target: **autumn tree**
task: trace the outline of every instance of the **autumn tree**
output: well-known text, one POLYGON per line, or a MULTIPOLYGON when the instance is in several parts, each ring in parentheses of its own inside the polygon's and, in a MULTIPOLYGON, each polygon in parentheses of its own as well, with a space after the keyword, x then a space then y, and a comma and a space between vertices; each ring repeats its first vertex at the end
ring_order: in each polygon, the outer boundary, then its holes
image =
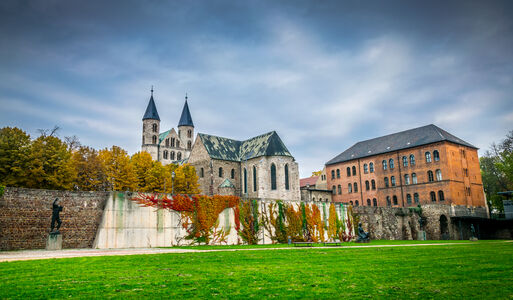
POLYGON ((131 157, 131 163, 137 180, 138 190, 141 191, 153 191, 147 188, 148 186, 148 177, 150 169, 152 169, 154 163, 151 156, 148 152, 142 151, 144 152, 139 152, 135 154, 131 157))
POLYGON ((131 190, 133 191, 137 189, 137 179, 132 165, 130 162, 130 158, 125 150, 114 145, 111 149, 104 149, 99 151, 99 158, 105 169, 106 178, 111 190, 122 191, 131 190))
POLYGON ((27 177, 27 173, 31 139, 30 141, 30 136, 20 129, 18 128, 5 127, 0 130, 0 185, 13 186, 24 186, 27 177))
POLYGON ((90 147, 80 146, 77 150, 72 153, 72 163, 77 175, 74 184, 76 189, 87 191, 102 191, 109 188, 105 172, 104 166, 98 155, 98 151, 90 147))

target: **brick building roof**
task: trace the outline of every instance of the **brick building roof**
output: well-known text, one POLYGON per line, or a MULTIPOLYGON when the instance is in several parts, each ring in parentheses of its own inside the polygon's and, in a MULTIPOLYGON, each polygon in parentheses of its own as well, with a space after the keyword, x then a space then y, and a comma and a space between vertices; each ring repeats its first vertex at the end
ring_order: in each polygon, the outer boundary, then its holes
POLYGON ((364 141, 359 142, 327 162, 326 165, 330 165, 338 163, 385 153, 406 149, 429 144, 439 142, 446 141, 477 149, 478 148, 463 140, 432 124, 429 125, 400 132, 364 141))
POLYGON ((304 187, 308 185, 313 186, 315 185, 319 177, 320 176, 315 176, 311 177, 300 179, 300 187, 304 187))

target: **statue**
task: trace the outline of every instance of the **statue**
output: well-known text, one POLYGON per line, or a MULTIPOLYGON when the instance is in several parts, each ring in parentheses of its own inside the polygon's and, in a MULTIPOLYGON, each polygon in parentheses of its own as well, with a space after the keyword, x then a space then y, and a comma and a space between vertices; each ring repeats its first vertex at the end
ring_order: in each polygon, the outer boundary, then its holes
POLYGON ((470 228, 471 232, 471 236, 470 240, 477 240, 477 238, 475 228, 473 224, 471 224, 470 228))
POLYGON ((60 234, 59 230, 62 223, 61 219, 60 218, 60 212, 62 211, 63 207, 59 205, 59 198, 55 198, 55 199, 52 206, 52 213, 51 228, 50 233, 55 234, 60 234), (57 221, 57 226, 55 231, 54 232, 55 224, 57 221))
POLYGON ((358 237, 357 242, 366 242, 370 241, 369 233, 365 232, 362 227, 362 225, 363 224, 359 223, 358 228, 358 237))

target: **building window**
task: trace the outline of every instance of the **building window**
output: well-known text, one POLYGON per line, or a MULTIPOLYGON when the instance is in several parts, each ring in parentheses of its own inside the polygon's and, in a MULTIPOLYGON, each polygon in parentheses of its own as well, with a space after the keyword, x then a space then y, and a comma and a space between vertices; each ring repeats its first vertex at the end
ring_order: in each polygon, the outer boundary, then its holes
POLYGON ((440 159, 439 152, 438 150, 434 150, 433 153, 434 162, 435 161, 439 161, 440 159))
POLYGON ((367 206, 371 206, 371 200, 369 199, 367 199, 367 206))
POLYGON ((436 193, 433 191, 430 192, 430 197, 432 202, 436 202, 436 193))
POLYGON ((234 179, 235 177, 235 169, 232 169, 231 172, 231 179, 234 179))
POLYGON ((391 206, 391 201, 390 196, 387 196, 386 198, 387 206, 391 207, 389 206, 391 206))
POLYGON ((409 157, 410 159, 410 165, 413 166, 415 165, 415 157, 412 153, 409 157))
POLYGON ((192 137, 192 130, 189 129, 187 132, 187 137, 190 138, 192 137))
POLYGON ((369 165, 370 174, 371 173, 375 172, 374 171, 374 165, 372 161, 369 165))
POLYGON ((396 183, 395 176, 391 176, 390 180, 391 182, 391 186, 396 186, 396 183))
POLYGON ((443 201, 445 200, 443 191, 441 189, 439 192, 438 190, 439 201, 443 201))
POLYGON ((398 200, 396 195, 393 195, 393 205, 398 205, 398 200))
POLYGON ((355 202, 355 206, 359 206, 359 201, 357 199, 355 202))
POLYGON ((354 191, 355 193, 358 192, 358 186, 356 182, 352 185, 354 185, 354 191))
POLYGON ((332 170, 331 173, 331 179, 335 179, 335 170, 332 170))
POLYGON ((412 204, 412 198, 411 194, 407 194, 406 196, 407 200, 407 204, 412 204))
POLYGON ((285 177, 285 189, 288 190, 289 190, 289 175, 288 164, 286 164, 284 170, 285 168, 285 175, 284 173, 285 177))
POLYGON ((187 149, 189 149, 190 150, 192 146, 192 142, 190 141, 188 141, 187 144, 187 149))
POLYGON ((274 163, 271 166, 271 188, 272 190, 276 190, 277 189, 276 178, 276 167, 274 163))
POLYGON ((415 204, 418 204, 419 202, 419 197, 418 193, 414 193, 414 200, 415 204))
POLYGON ((372 178, 371 183, 372 190, 375 190, 376 188, 375 180, 373 179, 372 178))
POLYGON ((366 180, 365 183, 365 187, 366 191, 369 191, 370 189, 370 184, 368 180, 366 180))
POLYGON ((171 138, 171 147, 175 147, 175 138, 171 138))
POLYGON ((436 173, 436 177, 437 181, 441 181, 442 179, 442 174, 440 169, 438 169, 434 172, 436 173))
POLYGON ((204 170, 202 167, 200 170, 200 177, 203 178, 204 176, 204 170))
POLYGON ((335 195, 336 193, 336 187, 334 184, 332 187, 332 194, 335 195))
POLYGON ((352 193, 352 185, 350 182, 348 185, 348 193, 352 193))
POLYGON ((219 167, 219 173, 218 171, 219 177, 223 177, 223 171, 222 167, 219 167))
POLYGON ((402 157, 403 167, 407 167, 408 165, 408 160, 406 156, 404 156, 402 157))
POLYGON ((353 206, 353 201, 350 201, 350 205, 353 206))
POLYGON ((417 184, 417 178, 416 173, 412 173, 411 177, 412 175, 412 184, 417 184))
POLYGON ((351 175, 351 171, 350 167, 347 167, 346 171, 347 175, 347 177, 350 177, 351 175))
POLYGON ((373 198, 373 206, 377 207, 377 199, 375 198, 373 198))
POLYGON ((179 148, 180 146, 180 142, 178 139, 176 142, 176 147, 179 148))
POLYGON ((183 153, 179 152, 177 154, 177 160, 181 160, 182 158, 182 154, 183 153))
POLYGON ((155 124, 152 124, 152 131, 155 133, 158 131, 157 124, 153 123, 155 124))
POLYGON ((406 174, 404 175, 405 185, 409 185, 410 183, 410 178, 408 174, 406 174))
POLYGON ((165 142, 165 146, 168 147, 169 147, 169 141, 170 143, 169 138, 166 138, 165 142))
POLYGON ((389 186, 389 181, 388 177, 385 177, 384 179, 385 187, 388 188, 389 186))
POLYGON ((431 153, 429 152, 427 152, 425 153, 426 163, 431 163, 432 159, 431 158, 431 153))
POLYGON ((382 161, 383 169, 383 170, 387 170, 387 161, 385 160, 382 161))
POLYGON ((164 159, 168 159, 168 151, 164 151, 163 153, 163 157, 164 159))
POLYGON ((368 172, 368 165, 366 164, 363 165, 364 173, 367 174, 368 172))
POLYGON ((171 160, 175 160, 175 153, 176 152, 172 151, 170 153, 170 158, 171 160))
POLYGON ((336 173, 337 178, 340 178, 340 170, 338 169, 337 168, 336 173))
POLYGON ((355 176, 356 174, 356 168, 354 165, 352 168, 352 175, 355 176))
POLYGON ((245 167, 243 171, 244 183, 243 181, 244 185, 244 194, 247 194, 247 171, 245 167))
MULTIPOLYGON (((257 175, 256 168, 257 167, 253 166, 253 191, 257 192, 257 175)), ((233 169, 232 170, 233 172, 233 169)))
POLYGON ((157 144, 157 136, 155 135, 153 136, 152 137, 152 144, 157 144))
POLYGON ((389 165, 390 169, 394 169, 395 165, 394 167, 394 160, 392 159, 389 160, 389 165))
POLYGON ((341 185, 338 185, 338 193, 339 195, 343 193, 342 192, 341 185))
POLYGON ((428 181, 431 182, 435 181, 434 180, 433 172, 430 170, 427 172, 428 177, 428 181))

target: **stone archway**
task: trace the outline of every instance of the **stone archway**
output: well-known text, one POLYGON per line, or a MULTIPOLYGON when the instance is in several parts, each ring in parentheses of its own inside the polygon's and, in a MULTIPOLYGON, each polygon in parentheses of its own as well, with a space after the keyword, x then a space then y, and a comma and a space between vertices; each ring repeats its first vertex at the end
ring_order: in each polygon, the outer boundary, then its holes
POLYGON ((447 217, 445 215, 441 215, 440 218, 440 235, 441 239, 446 240, 450 239, 449 232, 448 220, 447 217))

